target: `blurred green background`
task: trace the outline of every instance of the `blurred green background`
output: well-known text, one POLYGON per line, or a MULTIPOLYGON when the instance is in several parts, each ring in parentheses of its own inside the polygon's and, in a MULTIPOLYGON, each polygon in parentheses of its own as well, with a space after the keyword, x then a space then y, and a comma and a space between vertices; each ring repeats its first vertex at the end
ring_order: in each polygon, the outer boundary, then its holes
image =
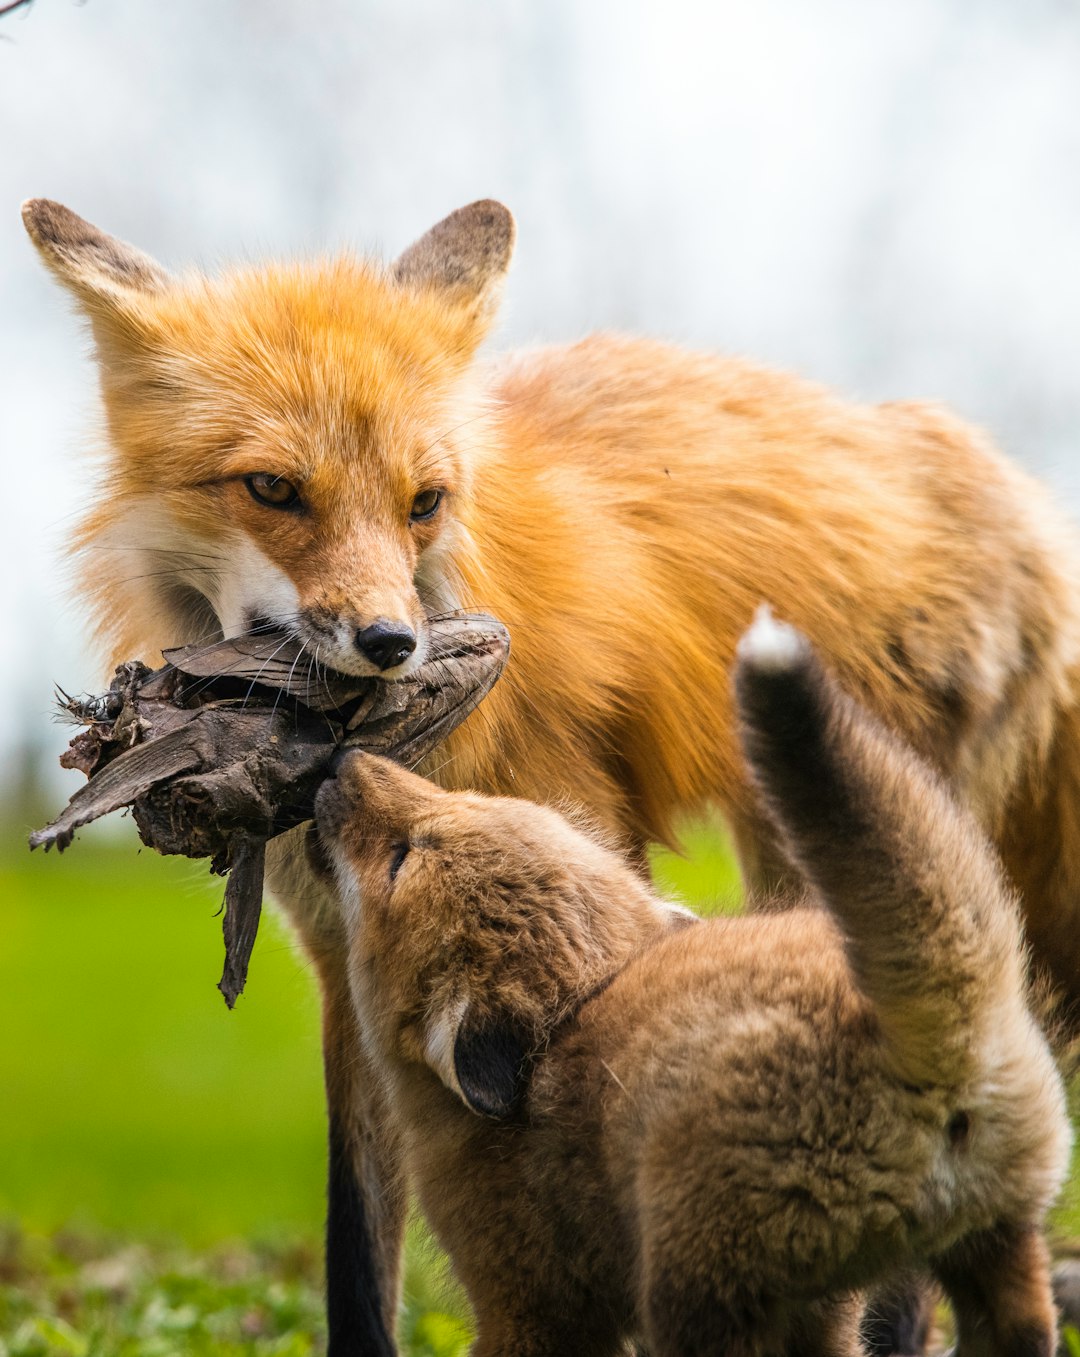
MULTIPOLYGON (((0 956, 0 1202, 0 1356, 229 1352, 307 1353, 321 1343, 319 1300, 325 1152, 318 1019, 314 978, 272 909, 264 913, 245 993, 230 1014, 215 987, 222 963, 219 909, 223 884, 198 864, 142 850, 131 825, 102 825, 83 832, 64 855, 27 852, 24 825, 8 825, 0 857, 3 941, 0 956)), ((458 1353, 467 1339, 463 1306, 443 1279, 442 1262, 417 1227, 410 1240, 403 1336, 408 1353, 458 1353)), ((654 866, 662 884, 699 908, 736 907, 739 882, 721 834, 703 827, 687 834, 687 858, 659 852, 654 866)))

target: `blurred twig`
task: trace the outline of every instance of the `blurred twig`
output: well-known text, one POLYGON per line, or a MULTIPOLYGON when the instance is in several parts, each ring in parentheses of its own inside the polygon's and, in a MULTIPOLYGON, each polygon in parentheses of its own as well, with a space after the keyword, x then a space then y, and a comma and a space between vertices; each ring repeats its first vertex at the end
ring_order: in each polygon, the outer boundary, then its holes
POLYGON ((10 3, 0 5, 0 18, 16 10, 24 7, 28 7, 32 4, 33 0, 10 0, 10 3))

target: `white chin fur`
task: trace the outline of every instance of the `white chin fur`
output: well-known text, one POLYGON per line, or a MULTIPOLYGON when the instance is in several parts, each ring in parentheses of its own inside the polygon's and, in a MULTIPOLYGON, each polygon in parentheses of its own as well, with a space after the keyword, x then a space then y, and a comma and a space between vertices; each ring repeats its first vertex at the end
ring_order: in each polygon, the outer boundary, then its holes
POLYGON ((264 555, 248 537, 242 536, 231 543, 222 566, 212 602, 226 637, 239 636, 247 630, 251 615, 264 616, 295 632, 300 599, 295 587, 287 575, 264 555))
POLYGON ((423 633, 418 637, 416 650, 402 664, 382 671, 358 652, 353 642, 354 629, 344 622, 339 622, 334 637, 308 633, 300 613, 299 596, 291 580, 248 539, 244 537, 229 549, 215 597, 211 600, 227 638, 246 632, 252 615, 265 617, 299 638, 311 655, 317 656, 320 663, 338 672, 363 677, 375 676, 391 681, 406 677, 422 663, 426 654, 426 638, 423 633))
MULTIPOLYGON (((392 682, 406 677, 425 661, 428 646, 425 628, 420 629, 416 649, 402 665, 382 671, 358 652, 354 643, 354 628, 340 621, 333 636, 309 633, 300 616, 300 598, 292 581, 245 533, 237 532, 211 545, 178 525, 160 505, 140 497, 96 544, 104 552, 115 552, 116 572, 125 588, 125 608, 142 619, 142 628, 148 636, 159 636, 166 646, 205 642, 211 617, 194 630, 182 614, 173 613, 167 596, 147 585, 128 582, 143 577, 152 581, 165 576, 205 600, 227 638, 246 634, 252 616, 264 617, 296 636, 319 662, 339 672, 362 677, 376 676, 392 682)), ((439 601, 454 606, 450 595, 439 601)), ((436 563, 432 579, 439 573, 436 563)))
POLYGON ((769 606, 763 603, 756 610, 753 622, 739 640, 737 654, 740 660, 763 672, 782 672, 798 665, 806 653, 807 641, 796 628, 775 618, 769 606))

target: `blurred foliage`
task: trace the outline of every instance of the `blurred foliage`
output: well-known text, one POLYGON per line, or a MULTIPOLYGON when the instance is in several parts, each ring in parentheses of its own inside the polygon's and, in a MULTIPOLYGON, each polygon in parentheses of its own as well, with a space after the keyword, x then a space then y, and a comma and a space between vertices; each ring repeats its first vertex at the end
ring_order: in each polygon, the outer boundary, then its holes
MULTIPOLYGON (((131 1236, 61 1230, 51 1235, 27 1234, 12 1228, 0 1235, 0 1357, 233 1357, 234 1353, 305 1357, 324 1347, 321 1255, 316 1242, 250 1246, 232 1241, 196 1251, 177 1244, 153 1244, 131 1236)), ((445 1276, 445 1263, 415 1225, 409 1234, 401 1327, 402 1348, 411 1357, 453 1357, 465 1351, 472 1336, 464 1301, 445 1276)))
POLYGON ((11 1233, 0 1242, 0 1351, 8 1357, 224 1357, 244 1353, 302 1357, 320 1350, 323 1332, 319 1254, 313 1245, 272 1248, 222 1245, 197 1253, 178 1248, 153 1247, 123 1239, 62 1232, 50 1238, 11 1233))

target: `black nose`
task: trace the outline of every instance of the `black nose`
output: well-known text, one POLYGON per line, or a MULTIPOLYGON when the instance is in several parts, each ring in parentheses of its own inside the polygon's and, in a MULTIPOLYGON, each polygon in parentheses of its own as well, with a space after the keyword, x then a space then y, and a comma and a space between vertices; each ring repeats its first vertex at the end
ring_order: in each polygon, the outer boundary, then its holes
POLYGON ((416 637, 413 631, 402 623, 380 618, 364 629, 357 632, 354 642, 361 653, 382 671, 403 663, 416 649, 416 637))

